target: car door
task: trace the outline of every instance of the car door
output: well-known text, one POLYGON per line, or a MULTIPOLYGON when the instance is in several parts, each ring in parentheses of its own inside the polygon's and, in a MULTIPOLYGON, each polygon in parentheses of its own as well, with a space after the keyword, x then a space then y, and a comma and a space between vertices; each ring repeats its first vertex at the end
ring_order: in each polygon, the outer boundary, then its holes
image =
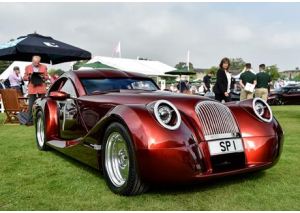
POLYGON ((300 88, 296 88, 296 91, 294 93, 294 104, 300 104, 300 88))
POLYGON ((65 100, 61 100, 57 101, 57 102, 59 113, 60 138, 66 140, 72 140, 77 139, 84 136, 86 133, 86 131, 81 119, 78 108, 77 103, 77 93, 75 88, 74 85, 70 79, 67 79, 63 85, 59 90, 60 91, 67 93, 71 96, 65 100))
POLYGON ((284 102, 287 104, 296 104, 297 102, 298 95, 297 88, 290 88, 286 94, 284 94, 284 102))

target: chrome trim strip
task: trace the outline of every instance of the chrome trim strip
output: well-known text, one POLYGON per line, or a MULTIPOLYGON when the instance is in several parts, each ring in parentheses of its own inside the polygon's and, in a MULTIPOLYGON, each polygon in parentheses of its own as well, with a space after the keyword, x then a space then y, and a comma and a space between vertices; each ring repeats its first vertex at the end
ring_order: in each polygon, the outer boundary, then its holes
POLYGON ((229 133, 223 133, 223 134, 207 135, 205 135, 205 140, 209 141, 221 139, 237 138, 239 138, 239 134, 229 133))
POLYGON ((257 117, 263 121, 269 123, 271 122, 273 118, 273 114, 271 109, 269 105, 266 101, 261 98, 254 98, 252 104, 253 109, 257 117), (259 101, 263 102, 263 103, 268 110, 270 114, 270 118, 268 119, 264 118, 258 114, 258 112, 256 110, 255 106, 257 101, 259 101))
POLYGON ((89 145, 93 147, 93 149, 97 150, 101 150, 102 148, 102 146, 97 144, 91 144, 89 145))

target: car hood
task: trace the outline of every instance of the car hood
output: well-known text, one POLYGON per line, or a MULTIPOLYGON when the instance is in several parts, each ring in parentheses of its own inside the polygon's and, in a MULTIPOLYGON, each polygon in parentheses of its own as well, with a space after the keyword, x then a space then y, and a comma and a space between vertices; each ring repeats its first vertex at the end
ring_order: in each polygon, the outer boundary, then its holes
POLYGON ((170 101, 178 107, 185 105, 190 105, 194 107, 199 101, 208 100, 213 100, 211 99, 197 95, 190 95, 174 93, 170 92, 158 91, 149 92, 141 91, 123 91, 119 92, 114 92, 97 95, 81 96, 83 97, 78 98, 78 101, 102 103, 118 105, 135 104, 147 104, 157 100, 161 100, 161 99, 170 101))

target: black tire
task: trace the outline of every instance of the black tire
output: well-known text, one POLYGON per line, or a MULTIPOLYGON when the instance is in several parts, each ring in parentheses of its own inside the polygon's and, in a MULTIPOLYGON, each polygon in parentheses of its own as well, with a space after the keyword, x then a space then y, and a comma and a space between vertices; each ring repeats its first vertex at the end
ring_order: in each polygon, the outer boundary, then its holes
POLYGON ((49 150, 49 148, 46 144, 46 139, 45 126, 45 122, 44 115, 42 111, 38 111, 36 115, 35 122, 35 129, 36 143, 39 150, 44 151, 49 150), (41 124, 38 122, 42 122, 41 124), (41 125, 43 126, 38 126, 41 125))
MULTIPOLYGON (((137 167, 134 145, 130 136, 127 129, 120 123, 115 122, 110 124, 106 130, 103 140, 102 152, 101 157, 102 155, 102 164, 103 174, 105 179, 108 186, 114 193, 127 196, 140 194, 144 192, 148 189, 147 185, 142 181, 137 167), (126 162, 129 162, 128 175, 124 184, 117 186, 112 180, 110 176, 113 172, 107 172, 112 168, 108 165, 113 165, 110 161, 105 159, 109 159, 108 155, 109 151, 109 144, 113 144, 110 142, 108 142, 110 137, 114 134, 121 135, 124 140, 122 140, 122 144, 126 144, 128 157, 126 162)), ((116 169, 113 173, 115 173, 116 169)))

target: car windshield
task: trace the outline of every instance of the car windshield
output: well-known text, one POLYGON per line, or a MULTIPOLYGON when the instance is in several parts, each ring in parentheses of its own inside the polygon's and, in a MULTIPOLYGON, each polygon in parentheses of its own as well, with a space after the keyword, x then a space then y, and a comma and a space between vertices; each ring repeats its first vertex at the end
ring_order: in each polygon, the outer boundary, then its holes
POLYGON ((99 93, 112 92, 112 91, 117 92, 121 90, 139 90, 154 91, 158 90, 158 88, 152 80, 146 79, 141 79, 121 78, 108 78, 104 79, 81 79, 81 81, 88 95, 99 93))
POLYGON ((279 88, 277 88, 273 91, 278 92, 286 92, 290 89, 289 88, 283 87, 279 88))

